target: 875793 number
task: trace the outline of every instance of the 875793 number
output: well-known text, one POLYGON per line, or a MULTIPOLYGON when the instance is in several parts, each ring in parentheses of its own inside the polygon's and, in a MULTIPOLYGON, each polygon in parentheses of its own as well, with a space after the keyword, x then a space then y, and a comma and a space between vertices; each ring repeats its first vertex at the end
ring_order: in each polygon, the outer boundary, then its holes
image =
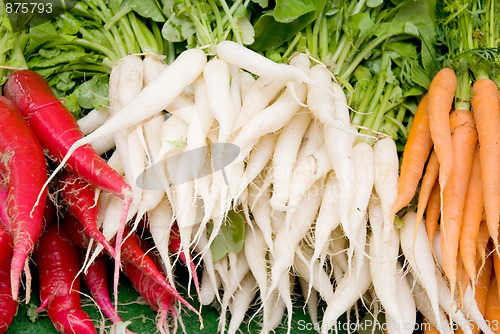
POLYGON ((50 2, 45 3, 39 2, 9 2, 5 4, 6 13, 9 14, 21 14, 19 13, 26 14, 51 14, 53 10, 53 4, 50 2))

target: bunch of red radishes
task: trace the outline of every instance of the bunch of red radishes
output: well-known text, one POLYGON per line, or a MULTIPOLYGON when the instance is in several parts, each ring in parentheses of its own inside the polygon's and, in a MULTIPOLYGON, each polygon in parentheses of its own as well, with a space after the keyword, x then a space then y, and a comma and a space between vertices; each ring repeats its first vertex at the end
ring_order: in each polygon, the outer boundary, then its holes
MULTIPOLYGON (((30 275, 28 261, 32 252, 39 275, 41 304, 37 311, 45 309, 59 333, 95 333, 94 324, 81 308, 79 275, 83 257, 82 249, 87 249, 95 241, 99 242, 116 262, 115 275, 115 306, 111 301, 108 290, 105 258, 101 255, 85 268, 83 278, 93 297, 104 313, 115 324, 122 321, 116 312, 118 277, 121 265, 132 283, 153 309, 159 312, 158 328, 161 333, 168 330, 166 319, 169 312, 176 316, 175 297, 194 312, 198 313, 166 280, 159 263, 151 256, 146 254, 144 244, 139 237, 124 225, 131 200, 131 188, 119 173, 115 170, 89 145, 80 146, 70 157, 54 183, 49 183, 47 174, 49 161, 60 163, 74 142, 84 137, 75 118, 55 96, 45 79, 35 72, 28 70, 21 70, 11 74, 3 89, 4 96, 0 96, 0 295, 0 333, 7 330, 16 312, 21 276, 24 269, 26 279, 27 301, 30 294, 30 275), (99 203, 97 199, 100 190, 114 195, 122 200, 122 216, 114 247, 98 229, 99 203), (51 200, 58 196, 63 204, 63 209, 51 200)), ((178 235, 173 228, 169 247, 177 252, 180 248, 178 235)))

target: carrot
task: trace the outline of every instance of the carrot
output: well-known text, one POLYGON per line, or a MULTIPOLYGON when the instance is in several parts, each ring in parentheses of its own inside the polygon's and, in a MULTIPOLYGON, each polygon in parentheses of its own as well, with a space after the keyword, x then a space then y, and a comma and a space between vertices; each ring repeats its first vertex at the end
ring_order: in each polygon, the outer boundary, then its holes
POLYGON ((439 170, 439 163, 435 151, 432 151, 429 157, 423 178, 422 178, 418 200, 417 208, 416 225, 417 229, 422 219, 434 186, 438 178, 439 170))
POLYGON ((80 280, 75 278, 79 270, 79 251, 63 230, 59 230, 57 225, 54 223, 49 226, 41 237, 35 253, 35 262, 38 268, 40 284, 40 298, 42 303, 37 312, 45 308, 54 326, 59 333, 96 333, 92 320, 89 317, 81 308, 80 295, 80 280))
POLYGON ((500 317, 500 303, 496 278, 492 276, 489 287, 488 292, 486 303, 486 309, 484 317, 486 321, 490 323, 490 326, 494 333, 500 333, 500 323, 499 325, 500 317))
POLYGON ((453 151, 449 115, 453 103, 457 85, 457 78, 454 70, 447 68, 443 68, 435 75, 431 82, 428 93, 429 97, 429 103, 428 107, 429 117, 429 126, 433 144, 440 164, 439 177, 439 181, 442 193, 445 188, 451 173, 453 164, 453 151))
POLYGON ((28 256, 32 253, 35 243, 42 231, 44 207, 48 191, 43 191, 37 206, 37 196, 47 179, 46 161, 41 147, 34 134, 28 126, 13 103, 1 95, 0 98, 0 174, 8 193, 6 204, 7 214, 10 219, 11 232, 13 236, 13 256, 11 264, 11 276, 12 298, 17 299, 21 274, 28 256))
POLYGON ((430 133, 429 122, 429 116, 427 111, 429 98, 427 93, 422 99, 419 104, 416 112, 413 121, 404 150, 398 186, 398 195, 391 209, 391 217, 410 202, 414 195, 421 177, 426 162, 433 145, 430 133))
POLYGON ((498 277, 500 277, 500 257, 498 254, 498 252, 493 252, 493 263, 494 275, 497 279, 498 282, 498 277))
POLYGON ((482 266, 485 263, 487 255, 487 249, 490 238, 487 223, 483 220, 480 225, 479 229, 479 233, 476 242, 476 251, 479 256, 481 256, 482 260, 482 266))
POLYGON ((478 132, 479 146, 481 165, 481 175, 483 187, 484 205, 489 232, 497 249, 498 247, 498 235, 500 208, 500 101, 500 94, 496 85, 492 80, 485 78, 480 78, 473 84, 471 101, 472 109, 478 132))
POLYGON ((441 201, 440 198, 440 190, 439 183, 435 182, 430 194, 428 202, 426 208, 426 229, 430 244, 433 244, 434 237, 437 230, 439 226, 441 201))
POLYGON ((92 185, 68 172, 63 172, 58 179, 59 189, 61 194, 61 198, 73 216, 81 222, 87 234, 101 243, 106 250, 114 257, 115 255, 115 251, 109 242, 99 230, 97 226, 99 211, 99 202, 96 197, 96 190, 92 185))
MULTIPOLYGON (((475 148, 477 144, 477 134, 474 125, 474 120, 471 112, 466 110, 455 110, 450 114, 449 121, 449 126, 453 132, 452 139, 452 145, 454 161, 449 178, 449 180, 442 193, 442 221, 440 226, 441 234, 441 248, 443 256, 443 269, 450 282, 453 296, 457 275, 457 259, 460 233, 463 217, 463 209, 465 205, 465 198, 472 167, 475 148)), ((440 190, 444 186, 440 181, 440 190)), ((439 157, 437 150, 436 153, 439 157)))
POLYGON ((465 204, 463 215, 463 221, 460 233, 459 248, 461 258, 463 262, 464 268, 473 281, 476 279, 476 241, 478 237, 483 211, 483 199, 480 168, 479 151, 476 146, 473 164, 468 186, 467 187, 465 204))
POLYGON ((10 259, 0 265, 0 334, 2 334, 7 331, 17 312, 18 305, 18 301, 12 298, 11 294, 10 271, 10 259))

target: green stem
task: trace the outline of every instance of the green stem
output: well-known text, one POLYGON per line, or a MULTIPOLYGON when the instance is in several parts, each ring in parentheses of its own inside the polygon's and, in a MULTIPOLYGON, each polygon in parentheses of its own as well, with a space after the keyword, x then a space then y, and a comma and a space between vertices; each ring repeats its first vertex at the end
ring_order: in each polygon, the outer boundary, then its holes
POLYGON ((380 131, 382 123, 385 113, 387 109, 387 105, 389 104, 389 100, 392 94, 392 91, 395 85, 389 84, 385 92, 384 97, 381 104, 380 105, 377 113, 373 123, 370 127, 373 131, 380 131))
POLYGON ((78 38, 73 41, 73 43, 95 50, 100 52, 113 61, 113 62, 117 60, 115 54, 105 47, 99 44, 91 42, 85 39, 78 38))
POLYGON ((370 96, 372 96, 372 93, 375 88, 376 84, 376 80, 370 80, 370 81, 365 93, 364 92, 363 97, 359 106, 357 109, 357 111, 354 116, 353 121, 354 124, 359 125, 363 124, 364 120, 367 116, 366 110, 369 102, 370 100, 370 96))
POLYGON ((371 52, 380 44, 384 41, 396 35, 403 33, 400 28, 398 30, 387 33, 378 37, 373 40, 360 52, 357 55, 346 70, 341 73, 340 76, 345 79, 349 78, 352 73, 357 67, 369 54, 371 52))
POLYGON ((243 44, 239 31, 234 21, 231 10, 229 8, 225 0, 220 0, 220 2, 225 13, 227 18, 228 18, 229 25, 233 31, 233 34, 236 42, 240 44, 243 44))

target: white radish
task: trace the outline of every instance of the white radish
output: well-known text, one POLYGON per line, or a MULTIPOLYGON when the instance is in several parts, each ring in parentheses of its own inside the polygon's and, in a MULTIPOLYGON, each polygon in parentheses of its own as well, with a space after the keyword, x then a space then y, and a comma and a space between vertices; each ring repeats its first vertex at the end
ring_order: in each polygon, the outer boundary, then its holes
MULTIPOLYGON (((253 117, 243 126, 233 142, 236 145, 240 147, 241 152, 241 156, 246 157, 253 146, 261 136, 278 130, 288 123, 291 118, 301 109, 301 105, 296 101, 304 102, 306 94, 306 89, 305 85, 293 86, 289 85, 275 102, 258 113, 253 117)), ((305 62, 303 56, 292 58, 290 68, 307 73, 309 68, 309 60, 305 62)))
MULTIPOLYGON (((353 166, 353 172, 355 180, 354 197, 350 207, 349 220, 347 227, 341 219, 341 224, 343 229, 351 244, 348 250, 348 256, 350 260, 355 251, 364 253, 366 241, 366 229, 368 205, 372 194, 374 180, 373 151, 372 147, 365 142, 360 142, 354 147, 352 152, 353 166)), ((357 263, 357 267, 353 267, 357 273, 362 271, 364 257, 359 257, 357 263)))
POLYGON ((286 221, 291 224, 283 224, 280 229, 276 234, 274 241, 274 249, 279 251, 275 251, 275 260, 272 267, 271 274, 271 284, 270 291, 274 290, 278 285, 280 281, 288 272, 293 263, 295 251, 301 241, 311 227, 316 217, 321 201, 323 187, 321 181, 317 181, 307 192, 304 196, 300 206, 296 209, 287 211, 286 221))
POLYGON ((288 200, 288 204, 287 208, 288 210, 296 208, 299 204, 306 192, 316 181, 324 178, 332 168, 331 161, 325 146, 323 145, 314 153, 306 157, 301 162, 297 161, 298 165, 294 169, 292 177, 290 181, 291 183, 289 189, 288 200))
MULTIPOLYGON (((248 93, 255 82, 256 80, 252 74, 246 71, 240 69, 239 73, 240 79, 239 78, 240 84, 240 90, 241 102, 243 105, 243 102, 247 96, 248 93)), ((240 114, 238 118, 242 117, 241 116, 240 114)))
POLYGON ((311 121, 310 116, 305 112, 299 112, 290 120, 288 124, 283 127, 278 136, 274 150, 272 162, 273 166, 272 170, 273 176, 273 192, 270 204, 274 209, 281 210, 285 210, 288 200, 289 188, 293 173, 293 167, 297 159, 297 155, 304 135, 311 121))
POLYGON ((45 185, 46 187, 66 163, 75 150, 83 145, 91 143, 100 138, 138 124, 161 111, 177 97, 187 85, 191 84, 201 73, 206 62, 206 55, 200 48, 194 48, 182 52, 170 66, 166 67, 156 80, 144 88, 136 98, 114 115, 107 120, 106 123, 85 137, 75 142, 70 148, 61 162, 49 177, 45 185))
POLYGON ((382 209, 384 226, 384 234, 385 238, 394 233, 394 217, 390 215, 390 210, 397 196, 398 187, 399 160, 395 141, 390 137, 386 137, 379 140, 375 143, 373 148, 374 152, 374 161, 375 175, 374 184, 375 190, 380 200, 382 209))
POLYGON ((306 303, 307 309, 312 323, 318 323, 318 312, 319 300, 317 291, 310 287, 310 286, 306 280, 299 275, 299 282, 301 289, 302 295, 306 303))
POLYGON ((237 110, 231 95, 230 80, 230 69, 228 64, 224 61, 217 58, 212 58, 205 66, 203 72, 203 77, 205 81, 209 106, 211 112, 219 124, 219 133, 218 142, 223 143, 227 141, 233 128, 233 124, 237 114, 237 110))
POLYGON ((231 313, 231 317, 228 328, 228 334, 234 334, 238 331, 240 326, 243 321, 253 299, 257 291, 255 288, 255 278, 251 274, 247 274, 242 281, 239 289, 235 292, 233 297, 233 301, 230 306, 231 313))
POLYGON ((148 54, 144 57, 143 61, 144 65, 144 74, 143 78, 144 82, 144 85, 148 85, 153 82, 164 69, 168 65, 164 62, 165 56, 161 55, 154 53, 156 54, 148 54))
POLYGON ((271 294, 269 298, 263 302, 263 321, 262 328, 260 334, 266 334, 272 331, 281 324, 282 320, 286 307, 284 300, 280 296, 278 290, 274 290, 271 294))
POLYGON ((267 295, 267 287, 268 283, 267 266, 266 256, 267 252, 267 247, 261 231, 257 226, 250 227, 250 224, 247 224, 245 235, 244 250, 246 258, 252 261, 247 261, 249 268, 255 279, 257 285, 258 285, 260 293, 263 296, 267 295))
POLYGON ((218 57, 228 62, 259 76, 275 80, 288 81, 295 81, 299 83, 305 83, 318 86, 318 84, 308 77, 307 73, 300 71, 285 64, 275 62, 256 52, 237 43, 230 41, 221 41, 216 48, 216 53, 218 57))
POLYGON ((403 218, 404 227, 400 229, 400 238, 401 248, 417 279, 427 293, 434 311, 436 319, 439 319, 439 309, 438 288, 438 284, 435 273, 437 268, 436 268, 429 241, 423 225, 420 225, 416 236, 414 236, 415 220, 416 216, 416 212, 407 212, 403 218))
POLYGON ((102 108, 100 109, 94 109, 92 110, 84 116, 80 118, 77 122, 80 129, 84 135, 88 134, 100 126, 105 123, 105 122, 110 116, 110 112, 108 108, 102 108))
POLYGON ((266 79, 264 78, 258 78, 248 89, 248 90, 244 96, 240 113, 235 121, 234 128, 236 132, 249 121, 252 117, 272 103, 285 86, 285 82, 266 79))
POLYGON ((404 328, 404 319, 401 313, 401 307, 398 301, 401 298, 398 292, 394 287, 398 286, 398 276, 397 269, 399 250, 399 235, 394 231, 391 239, 384 239, 383 229, 384 219, 381 204, 378 199, 371 199, 369 206, 369 219, 372 232, 369 245, 370 263, 370 269, 373 285, 378 298, 386 312, 400 328, 404 328))
POLYGON ((312 251, 304 248, 305 247, 300 247, 295 251, 294 268, 297 272, 298 276, 305 280, 307 286, 308 286, 307 290, 303 292, 306 299, 310 295, 312 288, 320 294, 321 298, 327 301, 333 297, 333 288, 329 276, 325 271, 318 261, 313 262, 313 265, 310 267, 312 251))
MULTIPOLYGON (((337 324, 338 318, 354 305, 368 289, 371 283, 371 276, 368 264, 364 261, 365 264, 362 271, 357 275, 353 272, 347 272, 344 277, 337 286, 333 296, 330 300, 327 300, 327 307, 323 316, 321 330, 323 334, 327 334, 333 325, 337 324)), ((352 260, 355 267, 358 260, 363 258, 364 255, 360 253, 356 253, 352 260)))
MULTIPOLYGON (((328 242, 333 230, 335 230, 340 224, 339 213, 338 198, 339 196, 338 181, 335 175, 330 172, 326 178, 322 200, 317 218, 316 219, 314 233, 314 246, 313 248, 314 252, 311 258, 311 264, 323 254, 328 247, 328 242)), ((320 261, 322 264, 323 260, 320 261)))

